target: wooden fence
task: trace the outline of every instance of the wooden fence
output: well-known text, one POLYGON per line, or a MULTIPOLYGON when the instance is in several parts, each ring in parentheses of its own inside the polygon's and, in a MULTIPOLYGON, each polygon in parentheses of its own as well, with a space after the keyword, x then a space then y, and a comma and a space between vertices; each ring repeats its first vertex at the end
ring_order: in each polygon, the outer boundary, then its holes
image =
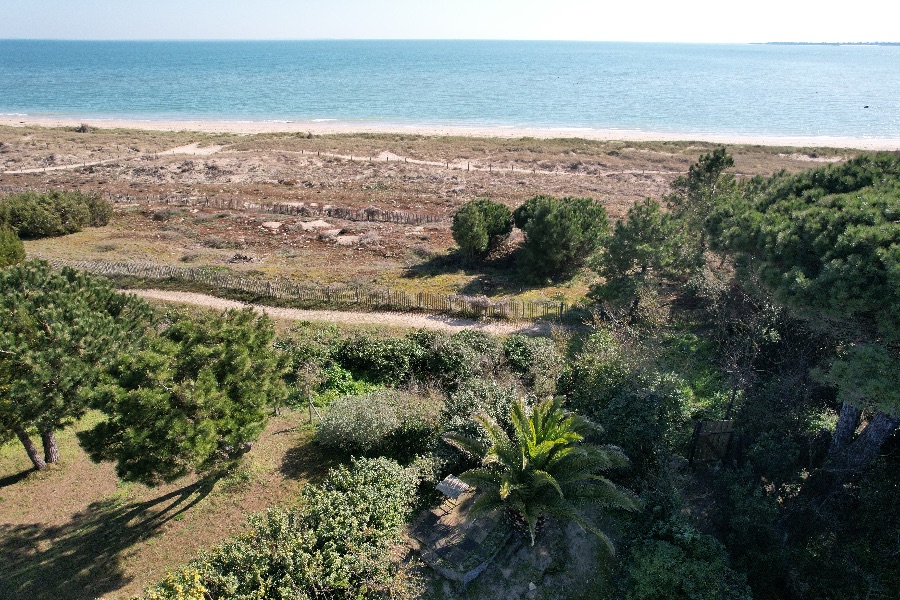
POLYGON ((734 420, 701 421, 696 422, 689 453, 689 461, 690 465, 699 464, 707 464, 725 459, 731 448, 735 433, 734 420))
POLYGON ((128 276, 146 280, 169 280, 193 282, 218 290, 248 293, 254 296, 321 306, 354 306, 372 309, 454 315, 477 318, 482 317, 515 320, 560 319, 570 310, 568 303, 551 301, 492 300, 488 298, 423 292, 411 293, 399 290, 352 287, 313 287, 282 280, 273 281, 205 268, 196 268, 122 262, 49 260, 56 269, 67 266, 104 276, 128 276))
MULTIPOLYGON (((139 204, 184 207, 196 207, 309 217, 326 217, 354 221, 382 222, 412 225, 419 225, 444 221, 444 216, 393 210, 388 210, 372 207, 358 209, 324 204, 297 202, 257 202, 233 197, 227 198, 221 197, 191 196, 172 194, 116 194, 105 192, 102 197, 113 204, 139 204)), ((40 192, 41 190, 5 185, 0 187, 0 193, 17 193, 31 191, 40 192)))

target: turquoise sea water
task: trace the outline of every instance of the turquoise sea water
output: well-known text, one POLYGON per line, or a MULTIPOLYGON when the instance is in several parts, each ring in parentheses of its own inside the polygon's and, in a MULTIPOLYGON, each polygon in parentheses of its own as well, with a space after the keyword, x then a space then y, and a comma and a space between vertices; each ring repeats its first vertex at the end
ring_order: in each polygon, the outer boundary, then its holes
POLYGON ((57 117, 145 119, 149 120, 326 121, 355 124, 434 125, 493 127, 557 127, 634 130, 647 132, 779 136, 900 137, 900 46, 817 46, 453 41, 134 42, 0 41, 0 114, 57 117))

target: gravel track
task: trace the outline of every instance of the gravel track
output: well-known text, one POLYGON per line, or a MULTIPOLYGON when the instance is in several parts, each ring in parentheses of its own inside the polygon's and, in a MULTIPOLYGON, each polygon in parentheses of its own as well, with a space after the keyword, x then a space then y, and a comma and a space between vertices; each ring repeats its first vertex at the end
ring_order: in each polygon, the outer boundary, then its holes
POLYGON ((330 310, 311 310, 273 307, 239 302, 198 293, 147 289, 122 290, 146 299, 208 307, 220 310, 250 307, 257 312, 266 314, 275 319, 294 321, 318 321, 351 324, 371 324, 397 327, 422 328, 452 333, 467 329, 473 329, 496 335, 506 335, 514 333, 522 333, 536 335, 545 335, 550 333, 551 327, 548 323, 480 321, 443 315, 433 315, 417 313, 382 312, 357 312, 330 310))

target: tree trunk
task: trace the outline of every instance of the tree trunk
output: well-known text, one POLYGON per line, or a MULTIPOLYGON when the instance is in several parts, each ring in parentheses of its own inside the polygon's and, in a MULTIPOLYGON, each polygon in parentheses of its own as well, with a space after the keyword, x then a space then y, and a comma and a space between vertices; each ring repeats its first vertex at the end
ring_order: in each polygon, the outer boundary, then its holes
POLYGON ((42 440, 44 451, 44 459, 46 463, 51 464, 59 462, 59 451, 54 432, 52 429, 47 430, 41 429, 40 433, 42 440))
POLYGON ((848 447, 842 460, 843 466, 852 471, 858 470, 866 466, 875 459, 882 445, 900 425, 900 417, 894 417, 882 412, 877 412, 872 417, 865 428, 853 443, 848 447))
POLYGON ((860 420, 861 410, 845 401, 842 406, 836 428, 832 438, 828 453, 828 460, 832 462, 836 460, 843 451, 849 446, 860 420))
POLYGON ((36 446, 33 443, 26 431, 22 428, 17 426, 14 431, 24 447, 36 470, 41 470, 46 467, 46 463, 41 457, 36 446))

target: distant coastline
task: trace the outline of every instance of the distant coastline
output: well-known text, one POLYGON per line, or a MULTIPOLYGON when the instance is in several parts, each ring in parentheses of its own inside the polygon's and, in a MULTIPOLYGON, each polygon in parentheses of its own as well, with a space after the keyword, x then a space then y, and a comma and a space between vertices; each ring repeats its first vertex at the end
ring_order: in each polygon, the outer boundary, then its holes
POLYGON ((765 42, 764 45, 777 45, 792 46, 801 45, 806 46, 810 45, 815 46, 900 46, 900 42, 765 42))
POLYGON ((345 130, 448 130, 471 136, 476 130, 503 137, 534 130, 534 137, 550 136, 676 140, 690 139, 741 140, 748 142, 847 145, 846 140, 900 139, 900 72, 897 68, 899 46, 847 48, 793 45, 443 41, 125 42, 0 41, 0 117, 145 121, 220 123, 289 123, 292 128, 312 129, 311 124, 338 125, 345 130))
POLYGON ((83 123, 105 129, 130 129, 156 131, 186 131, 208 133, 230 133, 244 135, 271 133, 309 133, 315 135, 344 134, 399 134, 437 136, 551 139, 556 138, 577 138, 595 140, 644 142, 651 141, 678 142, 699 142, 729 145, 746 145, 821 148, 842 148, 875 151, 883 150, 900 151, 900 138, 873 138, 841 136, 782 136, 655 132, 619 129, 508 127, 440 125, 412 125, 381 123, 376 124, 302 121, 284 121, 172 120, 156 120, 36 117, 21 115, 0 117, 0 126, 15 127, 35 126, 53 128, 76 127, 83 123))

